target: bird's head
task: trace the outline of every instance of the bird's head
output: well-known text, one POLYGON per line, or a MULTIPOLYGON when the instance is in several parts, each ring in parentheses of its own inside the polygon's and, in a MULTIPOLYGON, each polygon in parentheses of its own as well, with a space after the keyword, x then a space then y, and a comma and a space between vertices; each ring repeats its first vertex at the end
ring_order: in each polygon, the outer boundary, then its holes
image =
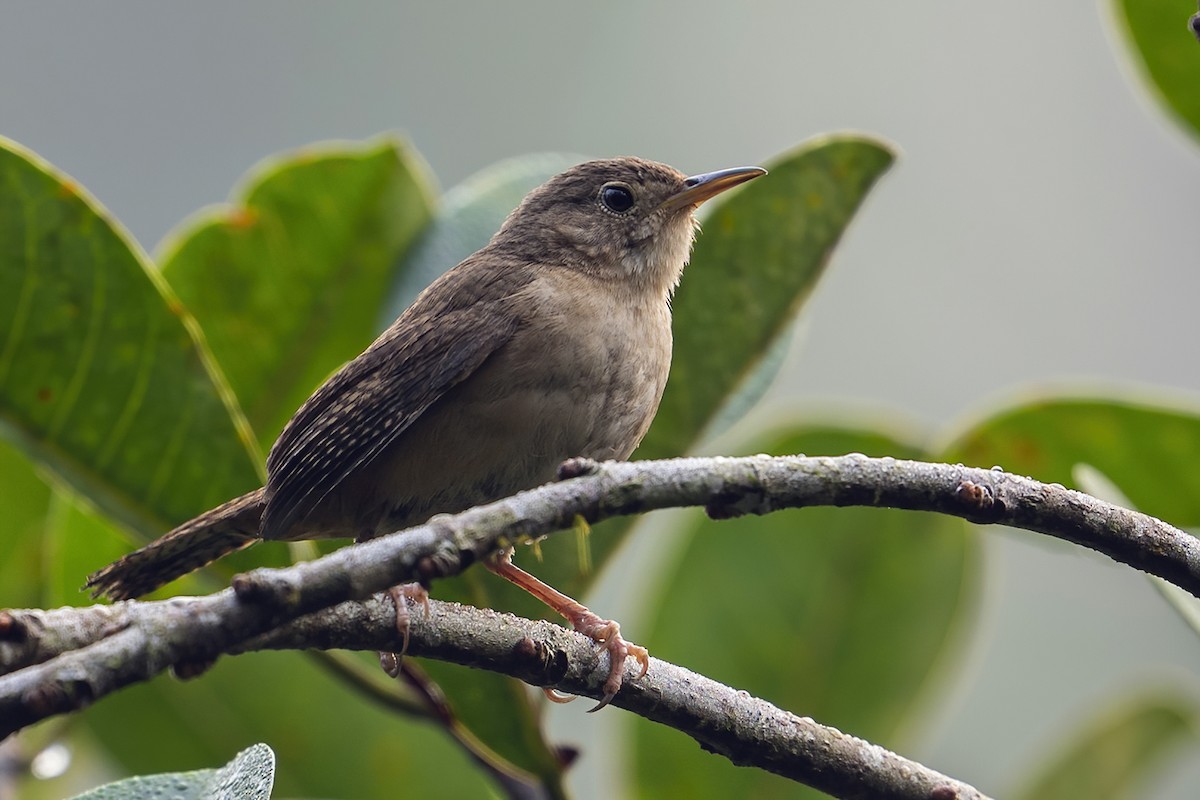
POLYGON ((554 177, 528 195, 507 220, 492 243, 532 262, 562 264, 644 288, 655 288, 667 295, 674 289, 687 262, 696 228, 694 212, 702 202, 725 190, 766 173, 759 167, 738 167, 689 177, 665 164, 630 157, 585 162, 554 177))

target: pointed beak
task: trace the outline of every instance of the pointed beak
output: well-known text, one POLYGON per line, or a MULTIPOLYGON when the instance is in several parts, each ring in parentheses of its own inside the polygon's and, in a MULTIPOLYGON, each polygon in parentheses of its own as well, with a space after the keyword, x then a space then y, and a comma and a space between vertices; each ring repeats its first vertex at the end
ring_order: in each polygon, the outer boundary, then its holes
POLYGON ((694 208, 723 191, 753 179, 768 174, 766 170, 755 166, 733 168, 691 176, 684 180, 684 189, 669 197, 660 204, 659 208, 669 211, 675 211, 688 207, 694 208))

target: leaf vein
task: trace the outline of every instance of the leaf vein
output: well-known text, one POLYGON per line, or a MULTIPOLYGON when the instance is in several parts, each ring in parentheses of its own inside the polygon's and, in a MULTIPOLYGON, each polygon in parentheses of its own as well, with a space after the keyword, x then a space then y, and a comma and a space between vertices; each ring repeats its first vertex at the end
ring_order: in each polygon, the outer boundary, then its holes
POLYGON ((93 237, 89 245, 92 253, 93 280, 91 310, 81 352, 73 370, 48 431, 48 438, 56 439, 61 432, 78 403, 82 388, 93 366, 106 310, 106 288, 105 273, 102 260, 96 250, 97 242, 93 237))

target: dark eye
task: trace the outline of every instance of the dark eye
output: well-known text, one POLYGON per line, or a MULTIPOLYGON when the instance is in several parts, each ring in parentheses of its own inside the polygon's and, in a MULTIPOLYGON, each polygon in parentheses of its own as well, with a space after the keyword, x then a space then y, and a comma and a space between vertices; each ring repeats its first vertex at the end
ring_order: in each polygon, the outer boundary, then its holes
POLYGON ((634 205, 634 196, 628 187, 621 184, 608 184, 601 188, 600 197, 601 201, 608 210, 617 213, 624 213, 630 210, 634 205))

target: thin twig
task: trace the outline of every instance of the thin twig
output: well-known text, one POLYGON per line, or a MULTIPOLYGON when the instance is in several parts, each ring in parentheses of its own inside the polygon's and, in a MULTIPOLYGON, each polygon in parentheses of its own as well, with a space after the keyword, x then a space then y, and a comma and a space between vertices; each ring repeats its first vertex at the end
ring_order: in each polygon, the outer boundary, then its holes
MULTIPOLYGON (((440 690, 408 659, 402 665, 403 676, 411 689, 405 691, 397 680, 386 676, 378 667, 372 670, 365 664, 338 650, 363 650, 392 652, 406 643, 393 641, 381 648, 339 647, 336 651, 311 649, 307 644, 300 645, 324 668, 341 679, 357 693, 382 706, 440 726, 489 777, 513 800, 547 800, 551 795, 535 777, 516 767, 483 743, 456 718, 443 697, 437 694, 440 690)), ((388 600, 393 631, 395 627, 395 611, 388 600)), ((328 615, 328 609, 317 615, 328 615)))

